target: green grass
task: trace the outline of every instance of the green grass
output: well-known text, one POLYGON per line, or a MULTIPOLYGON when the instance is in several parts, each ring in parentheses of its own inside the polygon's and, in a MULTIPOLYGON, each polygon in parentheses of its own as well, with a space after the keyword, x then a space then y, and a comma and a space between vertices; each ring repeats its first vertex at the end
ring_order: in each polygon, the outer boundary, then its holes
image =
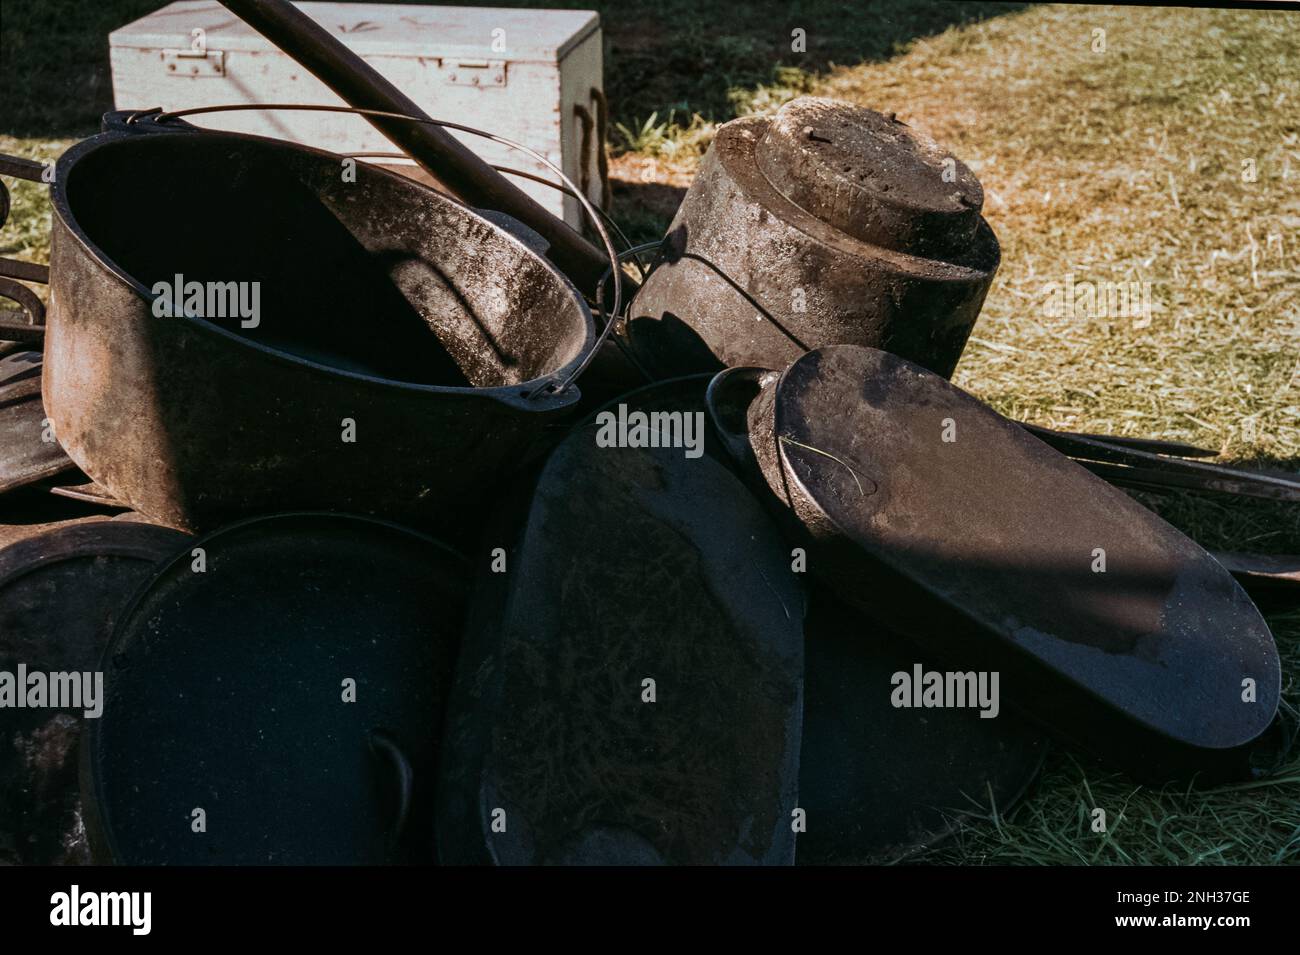
MULTIPOLYGON (((986 215, 1003 242, 1003 263, 955 380, 1005 413, 1048 426, 1182 439, 1214 448, 1229 458, 1300 471, 1300 29, 1300 15, 1283 12, 1041 6, 921 41, 888 63, 835 70, 817 91, 890 111, 931 133, 976 169, 986 190, 986 215), (1075 281, 1150 280, 1157 309, 1148 328, 1129 320, 1051 317, 1043 306, 1045 283, 1075 281), (1106 30, 1106 52, 1092 52, 1092 30, 1106 30), (1255 159, 1256 182, 1243 182, 1242 160, 1255 159)), ((1072 752, 1054 752, 1035 791, 1020 807, 921 857, 932 863, 1300 863, 1300 758, 1293 756, 1272 779, 1207 791, 1153 791, 1072 752), (1090 809, 1106 808, 1110 824, 1104 836, 1090 832, 1090 809)), ((1300 554, 1300 507, 1147 494, 1138 497, 1208 546, 1300 554)), ((1300 613, 1269 617, 1284 659, 1284 706, 1293 718, 1300 705, 1300 613)))
MULTIPOLYGON (((1008 813, 996 812, 984 821, 966 826, 955 838, 913 858, 911 862, 937 864, 1128 864, 1153 865, 1236 864, 1300 864, 1300 760, 1294 754, 1267 777, 1211 789, 1143 786, 1081 754, 1058 747, 1049 752, 1042 775, 1027 798, 1008 813), (1106 832, 1092 831, 1093 810, 1106 810, 1106 832)), ((1300 611, 1270 617, 1283 659, 1285 719, 1294 728, 1300 697, 1294 676, 1300 671, 1300 611)))
MULTIPOLYGON (((1002 241, 1003 262, 955 380, 1006 414, 1049 426, 1186 440, 1219 449, 1227 458, 1300 471, 1300 14, 1287 12, 892 2, 851 9, 840 3, 746 5, 665 1, 599 5, 606 31, 606 82, 614 125, 615 172, 653 161, 660 184, 685 185, 719 122, 813 91, 881 109, 927 131, 975 169, 986 190, 985 214, 1002 241), (1149 281, 1158 307, 1146 328, 1130 320, 1053 317, 1044 306, 1044 286, 1071 276, 1077 281, 1149 281), (792 53, 789 34, 796 26, 807 30, 808 53, 792 53), (1093 29, 1106 30, 1106 52, 1092 51, 1093 29), (1245 159, 1255 160, 1256 182, 1241 179, 1245 159)), ((1076 752, 1057 749, 1027 800, 919 857, 927 863, 1300 863, 1300 752, 1270 779, 1207 791, 1147 789, 1076 752), (1092 808, 1107 810, 1108 833, 1096 835, 1089 827, 1092 808)), ((50 160, 74 138, 94 131, 97 113, 108 107, 104 33, 162 2, 7 0, 0 49, 6 107, 0 118, 0 149, 50 160)), ((1138 497, 1207 546, 1300 554, 1300 508, 1148 493, 1138 497)), ((0 234, 0 253, 45 261, 49 214, 42 187, 20 184, 11 223, 0 234)), ((629 183, 616 191, 615 216, 636 241, 661 235, 673 208, 644 187, 629 183)), ((1268 617, 1283 655, 1285 709, 1300 710, 1300 612, 1268 617)))

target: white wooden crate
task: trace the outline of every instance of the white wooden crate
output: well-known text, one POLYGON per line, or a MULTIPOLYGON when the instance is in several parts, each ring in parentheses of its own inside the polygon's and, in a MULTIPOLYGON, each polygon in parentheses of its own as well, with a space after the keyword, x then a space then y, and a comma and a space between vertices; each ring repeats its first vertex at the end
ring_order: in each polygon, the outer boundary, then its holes
MULTIPOLYGON (((432 116, 490 131, 533 148, 556 164, 598 204, 601 198, 598 136, 583 134, 598 117, 597 100, 603 88, 601 35, 597 13, 584 11, 305 2, 296 5, 362 57, 432 116)), ((341 98, 215 0, 184 0, 169 5, 109 34, 115 104, 120 109, 161 107, 167 110, 235 103, 342 104, 341 98)), ((341 153, 393 151, 397 148, 360 117, 345 114, 258 110, 194 116, 195 125, 285 139, 341 153)), ((552 174, 525 154, 478 137, 452 132, 490 164, 512 167, 554 179, 552 174)), ((583 221, 577 201, 543 185, 513 176, 513 181, 545 207, 575 226, 583 221)))

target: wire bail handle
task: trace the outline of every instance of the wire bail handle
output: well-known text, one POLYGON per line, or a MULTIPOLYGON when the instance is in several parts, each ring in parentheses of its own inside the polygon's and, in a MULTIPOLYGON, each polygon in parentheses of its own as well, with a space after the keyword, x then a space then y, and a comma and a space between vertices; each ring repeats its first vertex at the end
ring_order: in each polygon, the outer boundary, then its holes
MULTIPOLYGON (((576 198, 604 245, 614 277, 613 316, 620 314, 623 295, 621 271, 618 267, 619 257, 608 232, 590 201, 561 169, 544 156, 531 148, 495 134, 459 123, 387 111, 345 106, 306 104, 233 104, 199 107, 174 111, 142 110, 132 113, 125 122, 132 126, 139 118, 148 116, 155 122, 208 113, 254 110, 284 110, 334 112, 401 120, 451 129, 481 137, 527 154, 555 174, 576 198)), ((525 396, 531 399, 543 393, 562 394, 586 370, 609 336, 614 324, 613 319, 608 319, 592 347, 570 374, 557 385, 554 380, 544 382, 525 396)), ((602 289, 607 277, 602 277, 598 285, 602 289)))

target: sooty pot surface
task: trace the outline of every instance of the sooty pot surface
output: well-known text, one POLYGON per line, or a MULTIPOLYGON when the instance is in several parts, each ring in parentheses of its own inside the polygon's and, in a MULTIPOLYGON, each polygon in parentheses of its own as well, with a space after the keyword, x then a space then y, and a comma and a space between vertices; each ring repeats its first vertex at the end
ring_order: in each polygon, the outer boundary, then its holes
POLYGON ((500 228, 426 186, 359 164, 352 171, 339 157, 270 140, 189 130, 173 133, 106 133, 71 149, 58 164, 45 392, 51 418, 69 455, 112 493, 157 520, 193 528, 280 506, 315 506, 407 517, 433 517, 464 506, 485 474, 504 469, 540 433, 544 419, 577 401, 576 391, 536 394, 538 381, 572 371, 595 336, 590 314, 572 286, 548 263, 500 228), (365 478, 377 469, 386 473, 382 489, 365 478))

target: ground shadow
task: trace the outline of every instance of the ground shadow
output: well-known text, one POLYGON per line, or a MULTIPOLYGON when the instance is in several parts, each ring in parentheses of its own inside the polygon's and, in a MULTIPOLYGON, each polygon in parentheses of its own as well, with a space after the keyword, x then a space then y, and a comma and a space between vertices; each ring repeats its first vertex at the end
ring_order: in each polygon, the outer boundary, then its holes
MULTIPOLYGON (((932 0, 873 0, 855 5, 819 0, 794 4, 767 0, 743 4, 689 0, 635 0, 618 3, 595 0, 571 2, 494 0, 486 5, 594 9, 600 14, 605 38, 604 86, 609 97, 612 121, 633 125, 656 111, 661 119, 674 109, 686 120, 697 111, 707 120, 721 121, 732 117, 731 91, 771 82, 788 67, 819 74, 834 65, 883 60, 914 39, 939 33, 951 26, 1011 12, 1028 4, 1000 2, 947 2, 932 0), (795 30, 804 30, 802 48, 796 41, 795 30)), ((108 33, 163 6, 162 0, 7 0, 0 38, 0 82, 6 101, 0 134, 52 138, 90 135, 98 129, 99 117, 112 107, 108 33)))
MULTIPOLYGON (((1180 490, 1161 491, 1131 490, 1130 494, 1208 549, 1266 554, 1300 554, 1300 509, 1294 503, 1213 493, 1202 493, 1180 490)), ((1218 462, 1249 470, 1295 479, 1300 476, 1300 459, 1262 456, 1218 462)))
POLYGON ((613 178, 611 182, 613 218, 621 227, 631 243, 636 244, 659 240, 666 233, 668 226, 685 196, 687 188, 654 182, 636 182, 613 178))

